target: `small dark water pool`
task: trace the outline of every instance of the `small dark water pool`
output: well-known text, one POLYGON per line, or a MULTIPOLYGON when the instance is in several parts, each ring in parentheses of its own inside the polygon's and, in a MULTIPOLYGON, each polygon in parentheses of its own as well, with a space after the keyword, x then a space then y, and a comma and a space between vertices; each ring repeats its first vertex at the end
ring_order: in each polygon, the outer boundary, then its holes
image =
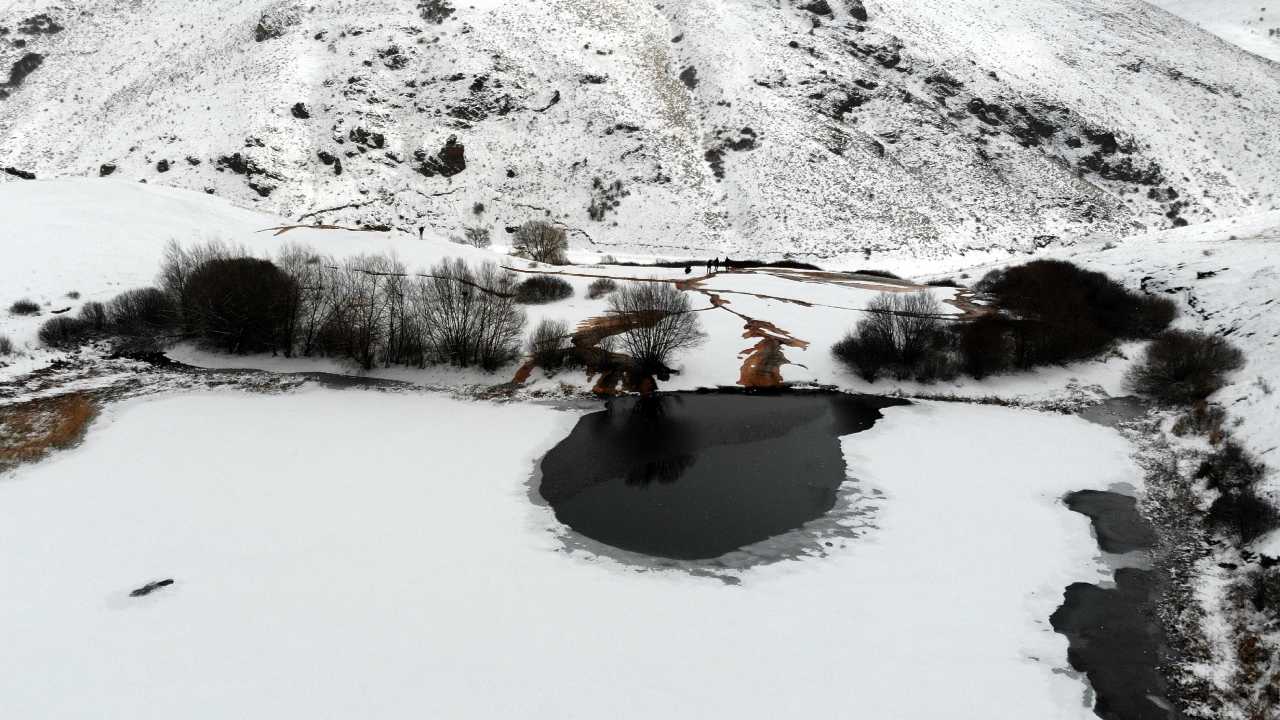
POLYGON ((588 537, 614 547, 653 556, 689 560, 713 558, 795 528, 832 510, 846 473, 838 437, 871 428, 885 407, 908 403, 898 399, 836 393, 804 393, 769 395, 705 393, 670 393, 647 398, 624 397, 608 401, 604 410, 584 416, 567 437, 542 459, 540 494, 552 506, 559 521, 588 537))
MULTIPOLYGON (((1073 668, 1086 673, 1096 695, 1095 713, 1105 720, 1175 720, 1183 717, 1168 699, 1168 685, 1159 669, 1165 658, 1167 645, 1162 625, 1155 611, 1165 578, 1158 570, 1122 566, 1115 570, 1113 587, 1077 582, 1066 588, 1063 605, 1049 618, 1053 629, 1067 637, 1069 644, 1068 659, 1073 668)), ((1063 499, 1069 508, 1091 518, 1100 549, 1109 554, 1151 550, 1156 541, 1155 531, 1139 512, 1134 498, 1114 492, 1087 490, 1069 494, 1063 499)))

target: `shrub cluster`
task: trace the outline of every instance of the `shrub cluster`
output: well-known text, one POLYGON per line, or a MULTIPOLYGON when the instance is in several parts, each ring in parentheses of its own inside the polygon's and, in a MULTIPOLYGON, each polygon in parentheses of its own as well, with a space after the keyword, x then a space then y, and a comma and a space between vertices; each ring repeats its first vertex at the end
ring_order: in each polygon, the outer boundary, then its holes
POLYGON ((1202 461, 1195 475, 1197 479, 1204 480, 1207 488, 1219 491, 1219 496, 1210 507, 1206 520, 1211 527, 1227 532, 1243 544, 1247 544, 1280 526, 1280 515, 1274 506, 1258 494, 1258 487, 1266 472, 1266 467, 1241 446, 1232 441, 1228 441, 1202 461))
POLYGON ((562 278, 550 275, 535 275, 520 283, 516 289, 516 300, 523 304, 543 304, 563 300, 573 295, 573 289, 571 284, 562 278))
MULTIPOLYGON (((1089 358, 1111 347, 1117 340, 1152 337, 1176 317, 1176 307, 1170 300, 1133 293, 1100 273, 1085 271, 1065 261, 1041 260, 988 274, 976 288, 991 298, 996 311, 968 322, 945 323, 935 300, 923 293, 912 295, 883 293, 866 308, 871 314, 832 349, 836 356, 862 377, 871 380, 886 371, 899 379, 914 378, 924 382, 952 377, 960 372, 979 378, 996 373, 1089 358)), ((861 272, 889 276, 883 272, 861 272)))
POLYGON ((8 336, 0 335, 0 357, 11 355, 13 351, 13 345, 11 340, 8 336))
POLYGON ((1227 374, 1243 366, 1244 361, 1242 353, 1223 338, 1194 331, 1169 330, 1159 334, 1148 346, 1139 362, 1132 367, 1126 379, 1130 388, 1137 393, 1149 396, 1166 405, 1191 404, 1204 399, 1224 385, 1227 374))
POLYGON ((14 315, 33 315, 38 314, 40 310, 40 306, 36 303, 27 298, 22 298, 12 303, 9 308, 9 312, 14 315))
POLYGON ((126 291, 112 299, 108 305, 98 302, 88 302, 82 306, 77 316, 59 315, 47 320, 38 331, 38 339, 47 346, 63 349, 79 346, 93 339, 110 334, 137 338, 154 336, 172 329, 179 317, 175 306, 164 292, 156 288, 141 288, 126 291))
POLYGON ((954 375, 953 364, 948 348, 950 338, 942 327, 940 304, 932 295, 924 291, 913 293, 881 293, 867 305, 868 316, 858 322, 855 328, 832 348, 836 357, 855 370, 864 380, 873 381, 884 371, 899 379, 915 378, 926 381, 954 375))
POLYGON ((587 296, 590 299, 597 299, 608 295, 617 289, 618 285, 613 279, 607 278, 599 278, 592 281, 588 287, 587 296))
POLYGON ((513 246, 515 254, 540 262, 556 265, 567 264, 568 241, 565 230, 545 221, 527 221, 516 230, 513 246))
POLYGON ((692 309, 687 295, 672 284, 657 282, 631 282, 620 287, 608 297, 609 310, 625 323, 627 328, 620 336, 620 345, 636 362, 643 373, 660 376, 668 372, 667 361, 676 351, 697 346, 704 339, 699 320, 692 309))
POLYGON ((1110 347, 1116 340, 1148 338, 1164 329, 1177 316, 1176 306, 1168 299, 1134 293, 1101 273, 1084 270, 1064 260, 1038 260, 1020 266, 990 273, 977 285, 977 289, 994 297, 1004 322, 990 324, 982 331, 989 336, 996 334, 1003 336, 1003 343, 984 343, 1008 352, 1007 358, 981 358, 976 361, 998 367, 1003 364, 1021 369, 1088 358, 1110 347))
POLYGON ((535 328, 527 343, 526 352, 537 365, 552 373, 564 366, 569 359, 570 343, 570 331, 567 323, 561 320, 544 319, 535 328))

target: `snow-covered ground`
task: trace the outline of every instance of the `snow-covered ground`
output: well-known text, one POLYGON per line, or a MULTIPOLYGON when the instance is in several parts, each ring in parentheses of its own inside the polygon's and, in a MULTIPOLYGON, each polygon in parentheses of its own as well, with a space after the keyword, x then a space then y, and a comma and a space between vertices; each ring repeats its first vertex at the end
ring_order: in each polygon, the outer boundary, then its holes
POLYGON ((1237 46, 1273 61, 1280 62, 1280 7, 1267 0, 1147 0, 1152 4, 1179 16, 1237 46))
POLYGON ((863 491, 881 490, 872 531, 825 555, 737 571, 740 585, 566 551, 551 509, 529 501, 534 460, 568 432, 578 413, 525 403, 502 405, 415 394, 313 390, 272 397, 223 392, 141 399, 106 408, 81 447, 19 470, 0 482, 0 562, 7 585, 0 597, 0 692, 7 716, 24 718, 429 717, 816 717, 840 710, 869 718, 1043 719, 1092 717, 1083 680, 1066 671, 1066 641, 1046 623, 1068 583, 1100 576, 1087 520, 1058 501, 1066 490, 1141 482, 1125 442, 1114 432, 1078 419, 1023 410, 927 403, 891 409, 873 429, 843 440, 850 474, 863 491), (143 598, 127 597, 135 587, 170 576, 176 583, 143 598))

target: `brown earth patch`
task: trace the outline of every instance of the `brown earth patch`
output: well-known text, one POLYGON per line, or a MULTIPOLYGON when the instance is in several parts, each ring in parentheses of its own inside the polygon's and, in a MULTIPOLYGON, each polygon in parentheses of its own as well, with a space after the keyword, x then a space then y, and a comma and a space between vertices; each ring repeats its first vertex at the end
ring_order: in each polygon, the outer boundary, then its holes
POLYGON ((97 414, 97 404, 88 393, 72 393, 53 397, 39 399, 0 407, 0 470, 8 469, 24 462, 36 461, 55 449, 65 449, 77 443, 82 437, 89 423, 97 414))

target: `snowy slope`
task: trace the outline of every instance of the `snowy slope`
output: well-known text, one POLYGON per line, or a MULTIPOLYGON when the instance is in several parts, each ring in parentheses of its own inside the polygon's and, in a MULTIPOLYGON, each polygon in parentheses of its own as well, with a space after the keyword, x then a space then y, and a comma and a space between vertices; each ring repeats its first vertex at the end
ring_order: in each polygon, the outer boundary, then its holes
POLYGON ((842 440, 852 480, 843 487, 853 505, 836 521, 859 528, 863 536, 801 559, 730 572, 737 586, 677 569, 632 565, 567 548, 551 509, 531 502, 528 479, 537 458, 567 433, 578 415, 533 404, 460 403, 438 395, 316 391, 273 396, 226 392, 153 398, 110 407, 79 448, 18 470, 0 481, 0 564, 13 591, 0 594, 6 651, 0 654, 0 695, 10 718, 254 718, 783 718, 841 716, 902 720, 1086 720, 1093 717, 1084 680, 1068 668, 1066 640, 1047 625, 1067 583, 1104 579, 1086 517, 1067 511, 1058 498, 1086 478, 1099 487, 1141 479, 1122 437, 1106 428, 1050 413, 938 404, 891 408, 875 428, 842 440), (139 599, 129 590, 164 577, 176 584, 139 599), (352 448, 377 450, 377 472, 352 448), (207 452, 211 436, 223 451, 207 452))
POLYGON ((1280 7, 1267 0, 1147 0, 1153 4, 1185 19, 1235 45, 1263 57, 1280 63, 1280 7))
POLYGON ((464 224, 502 229, 547 214, 570 227, 579 247, 676 252, 697 248, 743 255, 790 253, 823 257, 890 251, 925 257, 990 247, 1031 249, 1060 237, 1093 232, 1118 233, 1275 207, 1280 149, 1280 69, 1139 0, 1031 0, 993 5, 985 0, 866 0, 867 21, 852 18, 849 1, 808 4, 771 0, 462 2, 439 24, 424 20, 412 3, 388 0, 311 5, 270 0, 219 0, 203 3, 13 0, 1 15, 0 68, 39 54, 42 61, 0 100, 0 165, 41 176, 98 174, 109 163, 118 177, 204 190, 288 216, 354 203, 324 219, 458 233, 464 224), (465 170, 439 159, 451 135, 464 146, 465 170), (61 29, 23 23, 44 11, 61 29))

